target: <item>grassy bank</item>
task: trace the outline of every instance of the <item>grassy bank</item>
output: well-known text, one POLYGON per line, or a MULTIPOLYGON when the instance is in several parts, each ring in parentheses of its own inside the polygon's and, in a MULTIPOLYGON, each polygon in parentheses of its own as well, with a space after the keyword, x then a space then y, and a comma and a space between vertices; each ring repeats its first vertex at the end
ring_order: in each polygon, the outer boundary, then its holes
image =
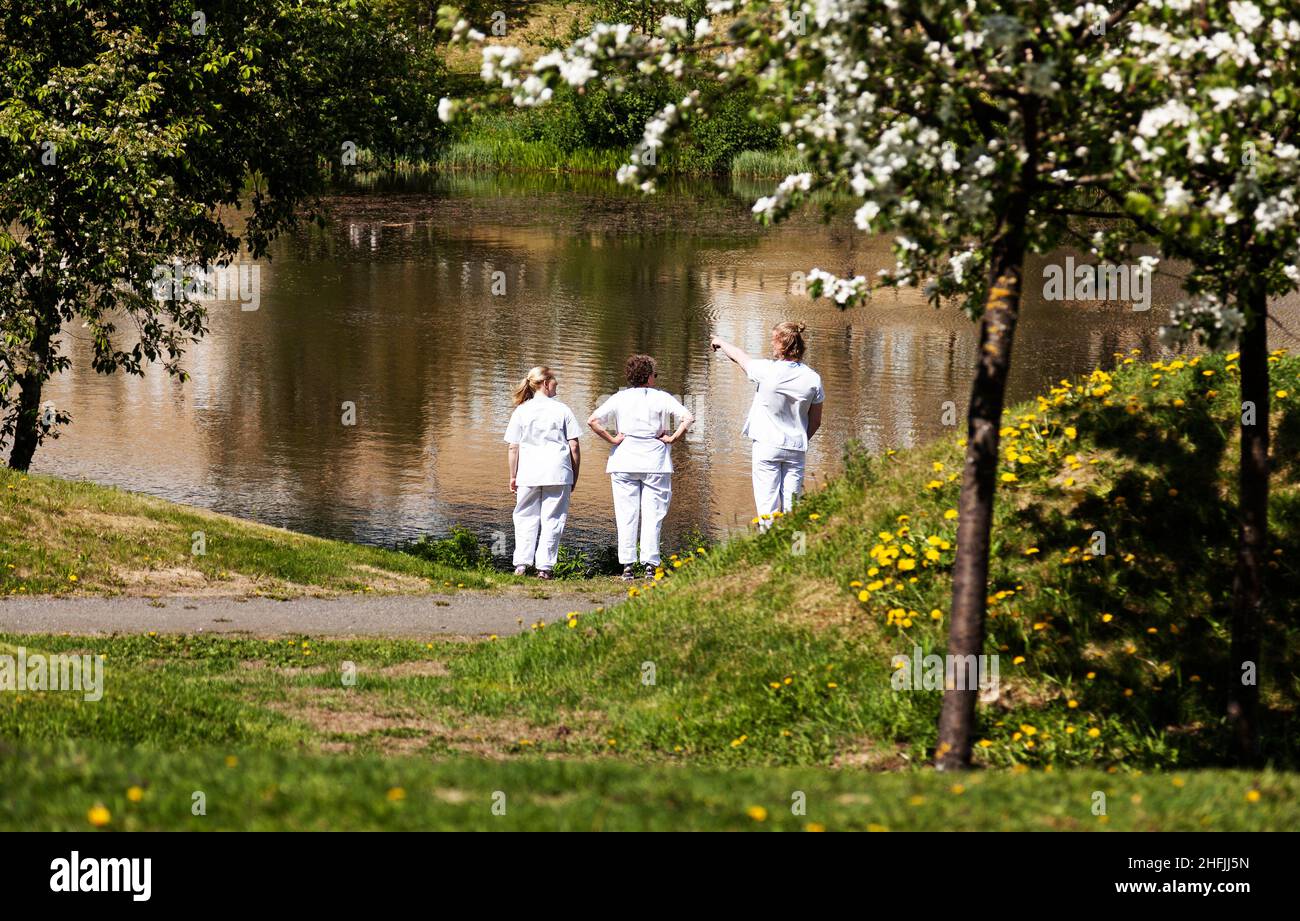
POLYGON ((535 758, 512 761, 343 758, 292 753, 206 750, 170 754, 96 747, 92 750, 65 743, 22 750, 0 759, 0 777, 7 794, 0 802, 1 829, 210 830, 775 830, 800 831, 1023 830, 1263 830, 1293 828, 1300 822, 1300 777, 1273 773, 1195 772, 1171 776, 1113 776, 1098 772, 989 774, 958 778, 922 773, 890 775, 812 769, 730 770, 667 767, 647 768, 615 762, 552 761, 535 758), (1094 814, 1097 793, 1105 794, 1105 814, 1094 814), (202 795, 204 815, 195 815, 196 792, 202 795))
MULTIPOLYGON (((449 662, 453 679, 438 697, 452 707, 521 715, 537 724, 556 724, 562 712, 589 713, 600 734, 637 757, 742 764, 826 763, 892 769, 931 758, 940 691, 892 689, 894 658, 944 650, 962 449, 956 437, 918 450, 850 461, 847 473, 768 532, 684 563, 678 574, 608 615, 510 642, 470 650, 449 662), (652 666, 654 685, 641 679, 652 666)), ((1000 657, 998 700, 980 709, 979 763, 996 766, 1102 766, 1116 770, 1218 764, 1226 747, 1222 727, 1226 683, 1238 674, 1229 664, 1227 622, 1235 547, 1236 424, 1239 404, 1234 355, 1145 364, 1125 355, 1118 369, 1064 384, 1007 414, 993 545, 987 649, 1000 657)), ((1294 768, 1300 751, 1300 569, 1300 409, 1300 361, 1274 355, 1276 469, 1271 504, 1273 546, 1261 669, 1265 752, 1279 764, 1294 768)))
MULTIPOLYGON (((458 132, 432 159, 421 160, 402 158, 381 161, 366 149, 359 152, 357 167, 361 170, 394 170, 401 173, 459 172, 562 173, 614 176, 629 160, 633 143, 610 147, 595 147, 573 142, 573 136, 563 134, 564 125, 547 124, 552 114, 545 107, 536 112, 485 117, 458 132)), ((793 149, 750 149, 718 156, 701 155, 688 147, 684 153, 666 153, 663 172, 667 175, 695 177, 721 174, 749 179, 776 180, 807 169, 806 161, 793 149)))
MULTIPOLYGON (((139 828, 190 823, 173 805, 193 771, 233 752, 250 775, 218 773, 212 782, 241 804, 239 823, 312 828, 326 810, 348 827, 493 827, 481 797, 515 783, 525 800, 517 827, 803 827, 1097 827, 1084 793, 1109 790, 1112 828, 1289 827, 1296 808, 1294 774, 1223 774, 1223 713, 1229 678, 1227 619, 1234 551, 1237 391, 1234 355, 1145 364, 1134 355, 1007 412, 994 536, 987 649, 999 657, 999 688, 979 712, 978 764, 997 769, 959 783, 911 770, 932 758, 940 691, 895 687, 894 657, 942 651, 946 635, 961 447, 956 437, 915 450, 849 458, 846 473, 763 533, 670 559, 661 579, 616 607, 583 612, 519 636, 477 643, 154 636, 0 636, 5 651, 78 652, 104 656, 106 694, 97 704, 55 691, 0 695, 0 738, 24 755, 8 760, 6 786, 48 797, 37 819, 60 828, 83 823, 92 796, 127 821, 126 786, 154 784, 172 812, 138 816, 139 828), (822 818, 789 815, 790 784, 818 792, 822 818), (70 774, 60 782, 33 776, 30 758, 63 759, 70 774), (1117 800, 1142 809, 1120 817, 1117 800)), ((1276 354, 1270 366, 1275 394, 1273 536, 1261 672, 1264 749, 1274 768, 1294 772, 1300 752, 1300 407, 1300 360, 1276 354)))
POLYGON ((483 588, 514 581, 513 577, 466 571, 389 550, 312 537, 100 485, 16 473, 0 467, 0 595, 92 593, 97 594, 237 594, 281 596, 326 592, 403 592, 444 591, 458 587, 483 588))

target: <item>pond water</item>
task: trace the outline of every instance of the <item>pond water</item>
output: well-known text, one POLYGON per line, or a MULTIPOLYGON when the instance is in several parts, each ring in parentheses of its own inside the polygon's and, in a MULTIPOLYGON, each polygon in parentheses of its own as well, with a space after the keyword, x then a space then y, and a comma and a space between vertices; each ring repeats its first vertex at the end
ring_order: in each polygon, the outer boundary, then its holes
MULTIPOLYGON (((714 537, 752 517, 748 445, 738 435, 753 391, 737 368, 707 347, 713 333, 763 355, 771 326, 780 319, 801 318, 810 328, 808 363, 821 373, 827 393, 824 425, 809 456, 812 485, 834 473, 851 439, 873 452, 960 434, 973 364, 975 326, 955 309, 935 310, 909 291, 846 312, 798 293, 796 274, 814 267, 869 275, 893 263, 887 240, 858 234, 846 219, 825 223, 812 214, 768 230, 754 224, 748 206, 770 183, 682 183, 647 199, 598 177, 454 176, 373 184, 330 199, 331 222, 281 238, 258 268, 257 310, 230 301, 211 306, 209 334, 185 360, 193 379, 183 385, 155 372, 142 379, 94 374, 76 330, 64 335, 74 367, 48 387, 46 397, 74 417, 63 436, 38 450, 33 470, 106 483, 318 535, 386 545, 463 524, 485 536, 512 528, 503 432, 511 409, 510 391, 531 365, 547 363, 559 374, 559 396, 584 422, 599 399, 621 387, 623 361, 632 351, 653 354, 661 364, 660 385, 693 406, 699 421, 688 439, 675 447, 674 499, 665 530, 670 547, 695 526, 714 537), (946 401, 955 403, 959 428, 944 426, 946 401), (355 406, 355 425, 344 425, 344 402, 355 406)), ((1133 348, 1158 354, 1157 329, 1178 293, 1175 281, 1156 277, 1150 311, 1133 311, 1130 304, 1044 300, 1038 263, 1031 268, 1009 388, 1012 402, 1029 397, 1061 378, 1113 363, 1112 353, 1133 348)), ((584 469, 570 512, 567 543, 590 546, 615 542, 605 443, 584 437, 584 469)), ((1297 329, 1295 305, 1285 305, 1281 317, 1297 329)), ((1274 345, 1296 344, 1275 328, 1274 345)))

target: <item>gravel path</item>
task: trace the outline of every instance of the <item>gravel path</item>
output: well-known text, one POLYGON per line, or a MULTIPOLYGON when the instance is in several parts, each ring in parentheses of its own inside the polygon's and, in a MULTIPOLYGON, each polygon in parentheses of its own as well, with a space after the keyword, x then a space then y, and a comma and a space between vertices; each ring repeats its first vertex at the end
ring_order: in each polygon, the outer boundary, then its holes
POLYGON ((242 633, 260 636, 280 634, 330 636, 355 635, 409 637, 440 635, 472 636, 519 633, 538 620, 556 621, 572 610, 583 611, 617 602, 624 594, 602 585, 576 593, 571 590, 548 592, 548 598, 535 598, 524 592, 483 592, 467 590, 448 595, 352 595, 329 598, 300 597, 282 601, 259 597, 167 597, 156 599, 141 597, 10 597, 0 600, 0 632, 97 634, 158 632, 163 633, 242 633))

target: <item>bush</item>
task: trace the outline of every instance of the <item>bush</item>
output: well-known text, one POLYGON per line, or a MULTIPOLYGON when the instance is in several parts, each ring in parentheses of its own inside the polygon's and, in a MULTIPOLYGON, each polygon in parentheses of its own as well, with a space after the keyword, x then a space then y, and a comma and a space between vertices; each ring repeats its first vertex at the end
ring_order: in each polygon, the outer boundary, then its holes
POLYGON ((593 551, 575 550, 562 545, 552 574, 561 579, 582 579, 613 575, 621 572, 621 566, 618 562, 616 547, 608 546, 593 551))
MULTIPOLYGON (((455 142, 443 151, 451 166, 533 168, 511 154, 523 144, 535 145, 552 168, 574 168, 579 162, 604 167, 607 158, 594 158, 591 154, 614 155, 612 173, 641 141, 646 122, 666 104, 680 100, 691 88, 679 82, 658 77, 633 83, 617 94, 593 83, 580 92, 568 87, 559 87, 549 104, 535 109, 480 115, 460 130, 455 142), (466 144, 476 152, 468 157, 466 144), (501 148, 500 155, 494 155, 493 148, 501 148)), ((781 135, 775 125, 752 118, 755 99, 749 94, 733 94, 713 100, 705 107, 709 116, 694 124, 693 133, 660 164, 668 172, 716 174, 728 172, 735 156, 744 151, 769 151, 778 147, 781 135)), ((716 88, 700 86, 706 96, 716 88)), ((771 167, 764 172, 778 175, 771 167)))
POLYGON ((454 525, 448 536, 439 539, 426 534, 416 542, 403 546, 398 549, 427 561, 465 570, 488 569, 493 568, 493 558, 489 547, 481 542, 468 528, 454 525))

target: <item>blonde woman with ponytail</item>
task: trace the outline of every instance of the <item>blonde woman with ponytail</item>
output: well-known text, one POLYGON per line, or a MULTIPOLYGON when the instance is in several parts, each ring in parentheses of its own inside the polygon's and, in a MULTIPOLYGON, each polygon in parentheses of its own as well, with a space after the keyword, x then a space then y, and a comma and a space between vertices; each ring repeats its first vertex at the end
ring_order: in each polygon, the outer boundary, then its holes
POLYGON ((550 579, 558 554, 559 542, 565 526, 571 493, 577 482, 580 465, 579 439, 581 431, 578 421, 568 406, 554 398, 558 388, 557 379, 547 366, 533 367, 514 390, 513 400, 515 407, 503 439, 508 445, 509 488, 517 495, 513 517, 515 533, 514 565, 516 575, 524 575, 530 566, 535 566, 539 578, 550 579))
POLYGON ((806 349, 804 324, 789 321, 776 324, 771 333, 771 360, 753 358, 734 345, 714 336, 710 343, 714 351, 720 351, 739 366, 757 387, 743 432, 752 441, 752 481, 760 527, 769 527, 774 512, 789 512, 802 490, 808 442, 820 427, 825 396, 820 376, 802 362, 806 349))

